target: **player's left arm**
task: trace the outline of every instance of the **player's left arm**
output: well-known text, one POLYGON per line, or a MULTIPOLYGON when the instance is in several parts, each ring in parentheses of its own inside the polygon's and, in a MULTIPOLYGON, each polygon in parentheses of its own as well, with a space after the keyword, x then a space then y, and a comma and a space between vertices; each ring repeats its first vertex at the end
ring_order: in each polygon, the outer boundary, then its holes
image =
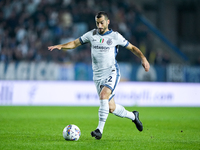
POLYGON ((140 50, 135 46, 130 43, 129 43, 127 47, 126 48, 132 52, 134 54, 141 59, 142 63, 142 65, 144 68, 146 72, 148 72, 150 68, 150 65, 146 58, 140 50))

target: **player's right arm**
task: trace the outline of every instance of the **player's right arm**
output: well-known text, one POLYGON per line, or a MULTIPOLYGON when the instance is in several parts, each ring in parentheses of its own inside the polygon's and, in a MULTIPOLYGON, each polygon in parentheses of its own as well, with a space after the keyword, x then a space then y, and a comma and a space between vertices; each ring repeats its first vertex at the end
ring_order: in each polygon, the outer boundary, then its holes
POLYGON ((58 50, 64 49, 62 50, 74 49, 82 44, 81 43, 78 37, 76 40, 63 44, 51 46, 48 47, 48 50, 53 51, 55 49, 60 49, 58 50))

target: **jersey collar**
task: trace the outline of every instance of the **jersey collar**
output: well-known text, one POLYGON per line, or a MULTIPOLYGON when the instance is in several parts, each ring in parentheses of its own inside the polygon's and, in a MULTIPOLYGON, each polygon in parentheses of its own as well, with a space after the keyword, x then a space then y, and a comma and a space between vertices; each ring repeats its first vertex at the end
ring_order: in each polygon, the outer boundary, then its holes
POLYGON ((103 34, 100 34, 98 31, 98 34, 102 36, 110 34, 113 30, 112 29, 108 29, 110 30, 108 31, 103 34))

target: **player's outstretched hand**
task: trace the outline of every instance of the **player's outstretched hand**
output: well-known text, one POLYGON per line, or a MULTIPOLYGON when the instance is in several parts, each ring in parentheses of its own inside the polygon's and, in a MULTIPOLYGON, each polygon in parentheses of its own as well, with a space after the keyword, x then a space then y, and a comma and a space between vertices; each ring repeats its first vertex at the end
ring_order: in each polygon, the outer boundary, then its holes
POLYGON ((56 45, 54 46, 50 46, 49 45, 48 50, 53 51, 55 49, 59 49, 60 51, 61 47, 60 45, 56 45))
POLYGON ((149 62, 145 59, 142 61, 142 66, 143 66, 146 72, 148 72, 150 68, 149 62))

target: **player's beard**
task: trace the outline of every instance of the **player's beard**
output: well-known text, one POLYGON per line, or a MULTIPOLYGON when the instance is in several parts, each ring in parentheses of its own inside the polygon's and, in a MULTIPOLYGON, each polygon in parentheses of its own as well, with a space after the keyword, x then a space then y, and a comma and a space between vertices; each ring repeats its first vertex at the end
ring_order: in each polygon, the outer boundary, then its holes
POLYGON ((98 30, 100 34, 104 34, 105 30, 108 28, 105 27, 103 28, 98 28, 98 30))

